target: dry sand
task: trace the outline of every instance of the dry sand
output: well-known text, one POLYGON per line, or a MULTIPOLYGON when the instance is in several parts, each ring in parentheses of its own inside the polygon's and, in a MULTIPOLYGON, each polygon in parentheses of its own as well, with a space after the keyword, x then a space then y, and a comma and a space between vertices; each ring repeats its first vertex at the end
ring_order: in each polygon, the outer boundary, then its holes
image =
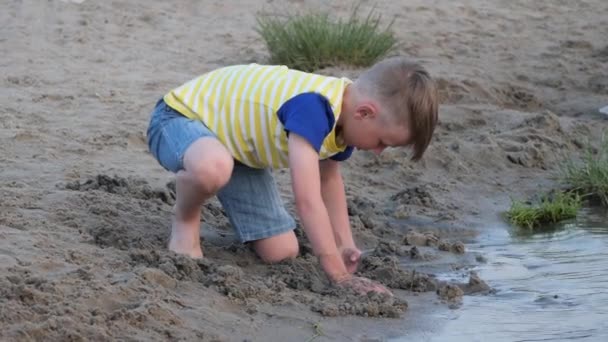
MULTIPOLYGON (((360 273, 385 282, 396 292, 396 299, 355 297, 328 287, 303 237, 302 256, 292 263, 263 266, 247 248, 232 242, 230 228, 217 201, 206 204, 203 243, 206 259, 198 262, 165 251, 173 195, 170 176, 148 154, 144 135, 150 110, 164 92, 209 69, 227 64, 266 61, 265 47, 253 29, 256 11, 280 8, 276 1, 49 1, 5 1, 0 12, 0 140, 0 340, 140 340, 303 341, 315 335, 314 323, 320 322, 325 335, 316 340, 377 340, 422 329, 434 330, 427 313, 446 307, 458 307, 460 296, 491 291, 473 274, 470 284, 441 284, 431 273, 420 271, 429 265, 438 270, 473 265, 484 258, 466 250, 466 243, 501 219, 499 214, 508 208, 510 196, 522 198, 556 185, 552 179, 564 154, 579 153, 586 139, 597 142, 608 121, 597 109, 608 104, 608 2, 601 0, 577 1, 391 1, 363 2, 364 10, 374 4, 387 16, 396 15, 394 29, 403 44, 398 52, 420 61, 438 78, 443 102, 436 136, 422 164, 409 163, 406 150, 389 150, 379 157, 360 151, 344 167, 352 226, 360 245, 368 250, 360 273), (398 258, 409 260, 399 269, 398 258)), ((290 7, 326 7, 341 15, 349 13, 351 2, 334 1, 330 8, 320 2, 289 1, 290 7)), ((276 172, 287 203, 292 203, 286 172, 276 172)), ((332 68, 322 72, 355 77, 360 70, 332 68)))

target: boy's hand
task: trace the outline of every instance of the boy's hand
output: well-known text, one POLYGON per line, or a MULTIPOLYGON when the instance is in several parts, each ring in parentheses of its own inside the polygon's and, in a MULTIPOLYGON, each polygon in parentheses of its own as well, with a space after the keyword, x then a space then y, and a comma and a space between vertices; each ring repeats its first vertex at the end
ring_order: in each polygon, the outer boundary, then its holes
POLYGON ((348 272, 353 275, 356 272, 361 259, 361 252, 358 248, 354 247, 346 247, 341 249, 341 253, 343 260, 348 272))
POLYGON ((375 281, 362 277, 350 277, 343 280, 336 282, 336 285, 340 287, 351 288, 356 292, 362 295, 365 295, 370 292, 383 293, 392 296, 394 295, 385 287, 381 284, 375 281))

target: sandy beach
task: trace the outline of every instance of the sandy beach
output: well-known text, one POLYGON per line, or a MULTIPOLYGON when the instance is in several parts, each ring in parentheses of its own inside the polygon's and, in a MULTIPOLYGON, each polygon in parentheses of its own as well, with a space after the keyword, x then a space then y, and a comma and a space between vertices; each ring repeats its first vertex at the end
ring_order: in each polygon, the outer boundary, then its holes
MULTIPOLYGON (((467 245, 501 219, 512 198, 525 199, 557 186, 555 176, 563 159, 582 154, 588 140, 596 146, 608 124, 608 116, 597 110, 608 104, 608 2, 600 0, 535 2, 527 1, 363 1, 362 11, 374 6, 389 22, 394 15, 393 29, 400 42, 397 53, 422 63, 438 81, 441 96, 440 121, 433 141, 421 163, 410 163, 407 149, 389 149, 379 156, 360 150, 343 167, 354 238, 366 252, 359 273, 383 282, 395 292, 395 298, 359 297, 331 288, 323 275, 300 228, 301 255, 293 262, 267 266, 246 247, 237 243, 219 202, 215 199, 203 207, 202 239, 205 259, 197 261, 168 252, 166 247, 175 195, 173 175, 162 169, 147 150, 145 132, 153 105, 167 91, 213 68, 236 63, 265 63, 269 54, 255 29, 257 12, 290 9, 321 8, 346 17, 355 3, 348 1, 242 1, 6 1, 0 14, 0 214, 0 341, 180 341, 309 341, 321 326, 324 334, 314 341, 378 341, 417 330, 434 331, 428 313, 442 309, 458 310, 461 296, 490 294, 492 285, 472 275, 469 283, 448 283, 437 280, 433 272, 484 263, 484 256, 467 250, 467 245)), ((275 173, 290 211, 295 214, 288 173, 282 170, 275 173)), ((361 69, 332 67, 317 72, 356 78, 361 69)))

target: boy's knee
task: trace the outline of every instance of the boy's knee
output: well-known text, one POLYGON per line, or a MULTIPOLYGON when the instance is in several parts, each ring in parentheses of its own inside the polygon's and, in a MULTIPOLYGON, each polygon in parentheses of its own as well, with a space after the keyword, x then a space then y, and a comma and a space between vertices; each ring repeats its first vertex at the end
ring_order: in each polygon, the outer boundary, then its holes
POLYGON ((225 147, 217 139, 211 138, 201 138, 194 142, 186 151, 183 161, 183 165, 188 177, 203 188, 205 192, 211 193, 215 193, 228 182, 231 176, 234 164, 234 160, 232 156, 225 147))
POLYGON ((233 158, 229 155, 223 155, 219 154, 210 158, 202 158, 190 163, 186 171, 194 178, 196 182, 204 188, 206 192, 213 193, 217 192, 221 188, 230 180, 234 164, 233 158))
POLYGON ((281 251, 273 252, 275 253, 258 254, 262 260, 266 263, 277 263, 282 261, 294 259, 298 256, 299 252, 299 247, 297 243, 290 246, 285 246, 281 251))
POLYGON ((290 259, 294 259, 298 256, 299 252, 299 246, 297 242, 295 242, 291 244, 287 246, 286 246, 283 252, 278 261, 288 260, 290 259))
POLYGON ((254 242, 253 246, 260 259, 266 263, 275 263, 296 258, 299 253, 299 246, 294 234, 294 236, 284 236, 272 238, 254 242))

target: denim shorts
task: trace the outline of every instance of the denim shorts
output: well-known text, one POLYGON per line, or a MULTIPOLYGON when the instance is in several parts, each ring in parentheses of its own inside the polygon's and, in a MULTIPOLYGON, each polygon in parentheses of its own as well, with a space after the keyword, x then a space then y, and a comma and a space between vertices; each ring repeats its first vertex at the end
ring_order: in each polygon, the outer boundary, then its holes
MULTIPOLYGON (((249 167, 235 160, 233 171, 230 180, 216 195, 221 203, 238 238, 242 243, 266 238, 294 230, 296 224, 293 218, 286 210, 277 188, 276 182, 269 169, 257 169, 249 167)), ((200 121, 189 119, 170 107, 161 99, 157 104, 152 114, 147 132, 148 145, 151 153, 162 166, 167 170, 175 173, 183 169, 183 158, 188 147, 198 139, 204 137, 218 137, 200 121)))

